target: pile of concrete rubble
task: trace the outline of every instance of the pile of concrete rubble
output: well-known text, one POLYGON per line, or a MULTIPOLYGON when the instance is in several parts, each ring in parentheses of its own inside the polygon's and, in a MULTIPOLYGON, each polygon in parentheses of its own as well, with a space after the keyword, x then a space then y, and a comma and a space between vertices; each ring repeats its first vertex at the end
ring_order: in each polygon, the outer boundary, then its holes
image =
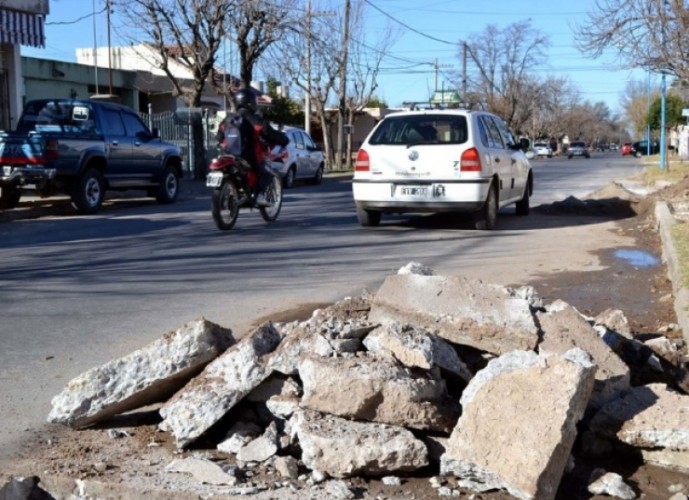
MULTIPOLYGON (((481 492, 501 488, 517 498, 554 499, 563 475, 573 467, 573 451, 589 457, 632 451, 661 466, 689 470, 689 383, 676 344, 661 336, 643 343, 633 339, 623 312, 611 309, 594 318, 585 317, 564 301, 544 304, 532 287, 514 289, 463 278, 439 276, 420 264, 412 263, 386 278, 378 292, 344 300, 314 312, 308 321, 263 325, 237 342, 230 331, 201 318, 135 352, 84 373, 72 380, 53 400, 48 421, 81 429, 153 403, 160 403, 160 431, 172 434, 179 450, 215 447, 235 463, 274 467, 283 479, 308 476, 315 483, 331 477, 332 498, 352 496, 344 480, 357 476, 381 477, 390 482, 425 468, 440 472, 435 484, 440 494, 453 494, 445 485, 450 477, 457 487, 481 492)), ((167 470, 191 473, 212 484, 237 485, 231 469, 216 461, 189 456, 170 462, 167 470)), ((588 491, 634 499, 634 491, 616 474, 597 469, 588 491)))

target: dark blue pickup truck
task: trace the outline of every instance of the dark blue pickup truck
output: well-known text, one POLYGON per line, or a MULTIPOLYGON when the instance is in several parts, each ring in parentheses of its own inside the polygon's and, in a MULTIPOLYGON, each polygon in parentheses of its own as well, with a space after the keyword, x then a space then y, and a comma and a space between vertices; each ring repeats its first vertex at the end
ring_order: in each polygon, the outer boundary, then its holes
POLYGON ((75 208, 82 214, 93 214, 101 207, 106 192, 131 189, 145 190, 148 196, 155 197, 159 203, 172 203, 177 199, 182 171, 181 150, 175 145, 162 141, 155 129, 151 131, 131 108, 114 103, 96 100, 47 99, 27 102, 16 130, 12 132, 0 132, 0 210, 17 207, 24 190, 33 189, 41 198, 63 193, 69 195, 75 208))

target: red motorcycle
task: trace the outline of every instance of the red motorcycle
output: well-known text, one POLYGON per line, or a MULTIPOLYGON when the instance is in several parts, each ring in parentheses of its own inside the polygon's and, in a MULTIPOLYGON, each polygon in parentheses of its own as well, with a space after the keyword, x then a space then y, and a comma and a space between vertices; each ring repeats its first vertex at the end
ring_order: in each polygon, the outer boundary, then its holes
POLYGON ((282 205, 282 184, 279 174, 267 164, 265 168, 272 177, 264 192, 267 205, 257 205, 254 194, 258 179, 258 175, 254 172, 249 163, 240 157, 227 154, 223 154, 213 159, 208 167, 210 171, 207 175, 206 186, 213 188, 212 201, 212 213, 216 226, 221 230, 230 230, 235 224, 240 208, 258 208, 263 219, 267 222, 271 222, 277 219, 282 205))

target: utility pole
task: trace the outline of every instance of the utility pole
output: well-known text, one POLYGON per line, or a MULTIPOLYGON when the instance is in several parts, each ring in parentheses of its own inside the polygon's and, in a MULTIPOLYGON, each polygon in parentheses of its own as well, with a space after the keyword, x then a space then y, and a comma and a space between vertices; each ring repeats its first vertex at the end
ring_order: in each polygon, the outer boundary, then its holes
POLYGON ((467 46, 466 42, 463 42, 463 46, 462 69, 462 98, 466 106, 468 102, 467 95, 467 63, 468 53, 467 46))
POLYGON ((306 55, 307 59, 306 63, 307 81, 307 88, 305 94, 305 130, 310 136, 311 132, 310 120, 311 116, 311 0, 307 0, 306 24, 307 28, 306 39, 306 55))
POLYGON ((343 33, 341 53, 340 81, 339 88, 338 127, 337 138, 337 152, 335 164, 339 169, 342 165, 344 146, 344 124, 346 113, 346 82, 349 39, 349 23, 351 0, 345 0, 345 10, 343 18, 343 33))
POLYGON ((113 94, 112 81, 112 73, 111 50, 111 38, 110 7, 110 0, 106 0, 107 20, 108 45, 108 66, 109 88, 109 94, 111 95, 113 94))
POLYGON ((99 93, 98 75, 97 52, 96 15, 96 0, 93 0, 92 4, 93 10, 93 26, 94 48, 94 67, 95 89, 95 94, 99 93))

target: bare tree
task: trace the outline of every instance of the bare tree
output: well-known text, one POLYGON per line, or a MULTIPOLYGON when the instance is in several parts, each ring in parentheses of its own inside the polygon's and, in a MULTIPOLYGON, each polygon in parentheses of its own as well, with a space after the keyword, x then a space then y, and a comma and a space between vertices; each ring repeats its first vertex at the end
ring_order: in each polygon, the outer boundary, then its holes
MULTIPOLYGON (((123 15, 134 29, 132 33, 143 33, 158 56, 155 62, 167 76, 174 88, 177 95, 190 107, 200 107, 202 94, 213 72, 218 51, 225 33, 225 20, 233 5, 232 0, 131 0, 129 8, 123 11, 123 15), (173 61, 188 70, 193 78, 183 77, 174 71, 173 61)), ((204 147, 202 123, 198 119, 193 126, 193 138, 194 178, 201 178, 205 172, 206 159, 204 147)))
POLYGON ((579 49, 588 56, 599 57, 607 48, 616 52, 621 61, 629 67, 638 67, 658 71, 664 71, 681 79, 689 79, 689 12, 684 1, 680 0, 597 0, 594 8, 590 11, 586 22, 575 27, 575 35, 579 49))
POLYGON ((620 99, 620 104, 625 114, 628 121, 633 127, 633 131, 637 136, 641 136, 645 135, 646 131, 647 116, 650 103, 661 93, 658 88, 649 89, 648 84, 640 81, 630 81, 626 84, 624 92, 620 99))
MULTIPOLYGON (((254 69, 259 60, 270 46, 283 36, 286 30, 297 21, 294 11, 297 4, 296 0, 267 1, 257 0, 241 0, 231 14, 232 31, 231 35, 237 47, 240 59, 240 72, 239 76, 241 85, 248 87, 253 79, 254 69)), ((285 58, 283 54, 282 65, 291 63, 291 57, 285 58)))
POLYGON ((466 46, 471 59, 478 70, 478 77, 471 81, 472 94, 480 99, 487 109, 500 115, 514 131, 518 132, 523 129, 531 118, 533 103, 533 90, 538 81, 533 72, 533 67, 545 58, 544 51, 548 43, 547 37, 531 27, 530 21, 519 21, 501 30, 495 25, 488 25, 483 32, 473 36, 467 41, 466 46))

